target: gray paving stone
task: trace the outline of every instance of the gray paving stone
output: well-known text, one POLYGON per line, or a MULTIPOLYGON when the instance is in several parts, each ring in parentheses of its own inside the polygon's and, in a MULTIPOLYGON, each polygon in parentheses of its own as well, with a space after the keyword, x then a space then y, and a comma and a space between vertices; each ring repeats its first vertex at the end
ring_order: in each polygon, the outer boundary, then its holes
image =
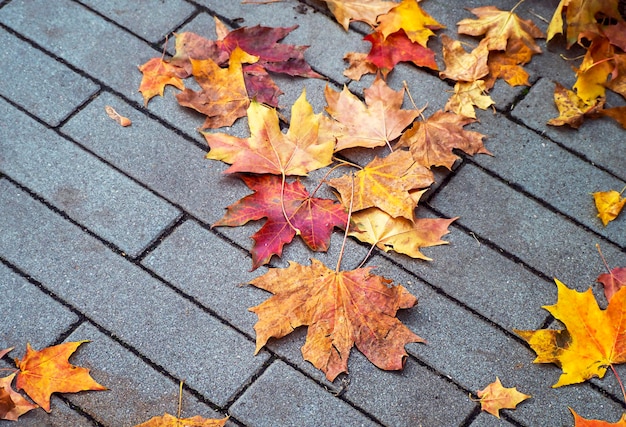
POLYGON ((371 426, 378 425, 344 402, 336 398, 330 393, 308 379, 297 371, 280 361, 275 361, 243 394, 229 409, 232 414, 247 425, 261 426, 313 426, 317 427, 328 426, 371 426))
MULTIPOLYGON (((532 129, 568 148, 583 155, 592 162, 608 170, 623 181, 626 181, 626 169, 624 165, 623 147, 624 131, 616 122, 608 118, 603 118, 592 120, 585 120, 578 130, 572 129, 567 126, 557 127, 546 125, 547 121, 558 116, 558 111, 553 101, 554 83, 548 79, 542 79, 533 86, 528 95, 515 107, 511 115, 532 129)), ((602 189, 598 191, 605 191, 609 189, 602 189)))
MULTIPOLYGON (((67 308, 58 303, 35 286, 3 264, 0 264, 0 287, 3 296, 1 304, 2 310, 6 317, 5 321, 0 326, 0 348, 16 347, 14 352, 23 353, 28 342, 35 348, 42 348, 52 344, 60 334, 64 332, 74 323, 78 321, 78 317, 67 308)), ((12 353, 12 357, 19 357, 12 353)))
POLYGON ((600 242, 596 236, 578 227, 532 200, 526 197, 481 171, 477 167, 468 164, 462 168, 443 190, 435 196, 431 204, 447 216, 460 216, 458 222, 482 237, 490 240, 549 277, 556 277, 570 287, 583 290, 595 283, 596 277, 605 270, 595 247, 595 243, 601 243, 604 254, 611 259, 623 259, 617 247, 608 243, 600 242))
MULTIPOLYGON (((98 422, 107 426, 127 426, 140 424, 155 416, 161 416, 166 413, 176 416, 178 410, 179 394, 179 384, 155 370, 139 358, 99 331, 92 325, 86 323, 80 327, 67 338, 65 342, 87 340, 91 341, 82 345, 70 359, 72 364, 90 369, 91 376, 98 382, 109 389, 105 391, 94 391, 65 395, 69 400, 91 416, 98 422)), ((220 414, 198 400, 185 390, 182 399, 182 411, 181 416, 185 418, 197 415, 207 418, 224 418, 225 414, 220 414)))
POLYGON ((3 212, 0 216, 0 230, 4 238, 0 242, 0 254, 78 309, 89 314, 90 319, 98 323, 176 377, 186 379, 188 385, 199 391, 216 404, 224 404, 243 386, 266 359, 266 353, 253 357, 254 344, 228 326, 223 324, 124 258, 115 254, 95 239, 81 232, 79 228, 62 219, 2 179, 0 183, 0 204, 3 212))
POLYGON ((20 39, 4 30, 0 30, 0 45, 4 46, 0 54, 0 61, 5 65, 2 72, 4 76, 0 80, 0 94, 21 106, 50 125, 55 127, 72 112, 75 108, 83 103, 99 89, 97 85, 66 67, 20 39))
MULTIPOLYGON (((380 258, 374 258, 370 264, 379 266, 377 273, 404 285, 411 293, 419 298, 419 304, 411 309, 400 311, 398 317, 413 331, 426 340, 427 344, 407 344, 407 351, 433 368, 441 374, 453 379, 463 387, 473 392, 482 389, 498 376, 507 387, 515 386, 521 391, 535 398, 510 413, 511 417, 528 425, 535 425, 544 420, 550 420, 551 425, 569 425, 571 418, 567 406, 579 405, 599 416, 622 413, 621 406, 585 384, 552 389, 551 385, 557 381, 560 371, 556 366, 531 364, 536 355, 519 339, 470 314, 463 308, 453 303, 411 276, 392 266, 380 258)), ((527 307, 519 307, 523 311, 527 307)))
POLYGON ((619 191, 626 186, 626 181, 620 180, 563 149, 548 139, 542 137, 512 122, 500 115, 483 119, 479 127, 490 133, 488 137, 495 157, 477 156, 474 161, 493 171, 510 183, 517 185, 538 198, 553 206, 561 212, 580 221, 589 228, 621 246, 626 246, 626 216, 620 216, 605 228, 598 217, 592 193, 612 189, 619 191), (523 168, 519 168, 520 160, 525 163, 523 168))
POLYGON ((225 164, 205 159, 206 152, 192 143, 133 109, 119 99, 109 94, 104 94, 96 99, 63 127, 62 131, 83 145, 172 202, 181 206, 188 212, 209 223, 217 221, 223 214, 222 200, 229 198, 233 191, 238 190, 237 194, 243 193, 245 186, 239 179, 225 177, 221 172, 227 168, 225 164), (106 104, 113 105, 128 113, 134 121, 133 125, 123 129, 101 112, 106 104))
MULTIPOLYGON (((492 415, 482 411, 470 425, 472 427, 508 427, 514 425, 502 418, 498 418, 492 415)), ((507 410, 503 410, 500 415, 510 412, 507 410)))
POLYGON ((196 10, 192 5, 182 0, 153 0, 137 2, 129 2, 125 0, 116 0, 104 2, 93 0, 81 0, 81 2, 112 20, 127 28, 136 34, 149 41, 155 43, 161 40, 185 21, 196 10))
MULTIPOLYGON (((4 101, 0 99, 0 114, 11 119, 0 126, 0 149, 2 153, 0 160, 0 170, 39 195, 73 219, 114 244, 130 255, 135 256, 153 240, 181 214, 176 208, 111 168, 95 157, 27 116, 4 101)), ((110 135, 105 133, 103 137, 110 141, 110 135)), ((102 115, 107 117, 102 109, 102 115)))
POLYGON ((69 0, 60 0, 53 2, 45 0, 11 2, 0 10, 0 21, 74 66, 117 90, 126 97, 139 103, 143 101, 138 89, 142 74, 135 67, 160 54, 139 39, 115 25, 100 18, 83 6, 69 0))

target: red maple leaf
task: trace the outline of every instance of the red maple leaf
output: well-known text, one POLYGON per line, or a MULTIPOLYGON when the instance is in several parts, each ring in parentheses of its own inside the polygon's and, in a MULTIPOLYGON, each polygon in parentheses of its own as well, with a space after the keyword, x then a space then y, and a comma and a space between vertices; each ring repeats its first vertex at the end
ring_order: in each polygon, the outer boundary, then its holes
POLYGON ((389 35, 385 38, 382 34, 376 31, 363 38, 373 45, 366 59, 378 67, 385 77, 392 70, 397 63, 402 62, 411 62, 418 66, 437 70, 434 51, 410 40, 403 29, 389 35))
POLYGON ((283 188, 281 177, 270 175, 259 175, 251 176, 245 175, 241 177, 245 183, 254 193, 229 206, 223 218, 216 222, 213 226, 240 226, 251 220, 268 219, 265 223, 252 237, 255 243, 251 251, 254 269, 269 262, 273 255, 281 256, 284 245, 291 242, 296 234, 300 235, 309 248, 315 251, 326 251, 330 243, 330 236, 333 228, 345 226, 347 219, 347 214, 341 205, 331 200, 311 197, 300 181, 285 183, 283 188))

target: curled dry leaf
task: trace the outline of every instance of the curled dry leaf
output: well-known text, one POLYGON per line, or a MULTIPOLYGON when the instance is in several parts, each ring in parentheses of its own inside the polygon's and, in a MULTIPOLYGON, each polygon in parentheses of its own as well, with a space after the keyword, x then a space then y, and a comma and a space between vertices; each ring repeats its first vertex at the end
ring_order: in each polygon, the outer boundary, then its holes
POLYGON ((598 215, 605 227, 608 223, 616 219, 626 204, 626 198, 621 198, 622 193, 614 190, 593 193, 595 204, 598 211, 598 215))
POLYGON ((495 381, 482 390, 478 391, 477 395, 480 399, 481 409, 499 418, 500 418, 499 411, 502 409, 515 409, 519 403, 531 397, 531 396, 520 392, 515 388, 504 388, 497 376, 495 381))
POLYGON ((577 42, 580 33, 589 31, 596 32, 598 27, 598 22, 597 17, 602 15, 620 21, 622 20, 617 9, 617 0, 561 0, 550 22, 547 32, 547 41, 549 41, 557 34, 563 34, 564 21, 563 20, 563 13, 565 13, 566 23, 566 36, 568 47, 577 42))
POLYGON ((14 390, 11 385, 13 380, 17 373, 14 373, 6 377, 0 379, 0 390, 5 390, 12 402, 13 407, 2 415, 0 417, 2 419, 17 421, 20 416, 38 407, 38 406, 30 402, 14 390))
POLYGON ((249 309, 259 317, 254 327, 256 334, 256 354, 262 349, 270 338, 282 338, 301 326, 308 326, 307 338, 302 350, 303 357, 326 374, 327 380, 332 381, 342 372, 346 372, 350 350, 355 345, 375 366, 385 370, 402 370, 407 355, 404 345, 414 342, 424 342, 424 340, 412 332, 395 317, 398 309, 414 307, 418 300, 401 285, 391 286, 391 280, 372 274, 372 267, 346 271, 332 271, 315 258, 308 267, 290 261, 288 268, 273 268, 250 283, 275 295, 259 305, 249 309))
POLYGON ((105 107, 105 111, 110 118, 114 120, 120 125, 124 127, 129 126, 132 124, 131 120, 126 117, 122 116, 112 107, 108 105, 106 106, 105 107))
POLYGON ((604 104, 604 98, 599 98, 588 104, 583 100, 574 92, 566 88, 557 82, 555 86, 554 101, 559 111, 559 116, 548 121, 548 125, 559 126, 568 125, 573 128, 577 129, 583 122, 585 117, 596 115, 602 108, 604 104))

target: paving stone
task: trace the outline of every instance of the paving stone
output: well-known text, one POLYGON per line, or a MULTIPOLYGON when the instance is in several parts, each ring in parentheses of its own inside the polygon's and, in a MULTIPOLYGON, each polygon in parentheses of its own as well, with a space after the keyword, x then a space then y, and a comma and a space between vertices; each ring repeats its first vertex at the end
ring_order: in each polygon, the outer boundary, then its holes
POLYGON ((153 0, 137 2, 129 2, 125 0, 116 0, 104 2, 93 0, 81 0, 81 2, 150 42, 155 43, 161 40, 178 27, 196 10, 192 5, 182 0, 153 0))
MULTIPOLYGON (((38 349, 51 345, 61 333, 65 332, 71 325, 78 321, 78 317, 67 308, 63 306, 35 286, 3 264, 0 264, 0 289, 2 289, 2 308, 5 318, 0 327, 0 347, 4 349, 10 347, 15 347, 17 353, 24 353, 27 343, 38 349)), ((18 357, 14 352, 11 356, 18 357)))
MULTIPOLYGON (((442 375, 449 377, 466 389, 473 392, 482 389, 498 376, 505 385, 514 386, 535 398, 509 414, 512 418, 528 425, 537 425, 538 420, 550 420, 551 425, 569 425, 572 419, 566 407, 579 404, 598 416, 622 413, 620 405, 591 388, 588 384, 576 385, 554 389, 550 386, 557 381, 560 371, 556 366, 531 364, 536 355, 518 338, 495 327, 490 323, 471 315, 462 307, 443 297, 437 292, 381 259, 377 257, 370 264, 379 266, 377 273, 404 285, 412 294, 419 297, 419 304, 411 309, 399 311, 398 318, 410 329, 426 340, 427 344, 407 344, 407 351, 433 368, 442 375)), ((523 312, 527 307, 519 307, 523 312)))
POLYGON ((371 426, 378 425, 356 410, 332 395, 283 362, 275 360, 265 371, 243 394, 229 409, 232 414, 247 425, 261 426, 313 426, 317 427, 328 426, 371 426), (267 392, 272 389, 276 392, 267 392))
POLYGON ((243 386, 266 359, 265 353, 253 357, 254 346, 252 342, 208 314, 126 259, 115 254, 94 238, 81 232, 79 228, 64 220, 2 179, 0 183, 0 202, 3 212, 0 216, 0 228, 3 238, 0 242, 0 254, 78 309, 89 314, 90 318, 178 378, 184 378, 189 386, 199 391, 216 404, 224 404, 243 386))
MULTIPOLYGON (((541 79, 532 88, 528 95, 515 108, 511 113, 513 117, 519 120, 529 127, 567 148, 581 154, 594 164, 601 166, 622 180, 626 182, 626 169, 624 165, 624 156, 617 155, 623 151, 623 130, 613 119, 605 118, 585 120, 578 130, 572 129, 567 126, 557 127, 546 125, 547 121, 558 116, 558 110, 554 104, 552 95, 555 86, 553 82, 548 79, 541 79)), ((596 191, 605 191, 609 189, 599 189, 596 191)))
POLYGON ((65 125, 61 130, 78 142, 105 159, 132 177, 143 183, 173 203, 181 206, 188 212, 209 223, 217 221, 223 214, 224 206, 214 202, 229 199, 231 194, 244 194, 245 185, 238 179, 226 177, 220 173, 226 169, 226 165, 205 159, 206 152, 194 144, 140 113, 110 94, 104 94, 95 100, 65 125), (106 104, 117 105, 121 111, 127 111, 134 121, 133 125, 127 128, 122 128, 101 113, 106 104))
POLYGON ((11 2, 0 10, 0 21, 72 65, 115 89, 126 97, 139 103, 143 101, 138 89, 142 74, 135 67, 160 54, 148 45, 126 31, 99 17, 80 4, 67 0, 60 0, 53 2, 45 0, 11 2))
POLYGON ((17 37, 0 28, 0 45, 4 46, 0 54, 0 62, 11 65, 3 67, 3 76, 0 80, 0 94, 21 106, 51 126, 56 126, 64 119, 77 107, 83 103, 99 89, 98 85, 74 72, 17 37))
POLYGON ((619 217, 608 227, 604 227, 597 215, 597 210, 591 193, 607 189, 615 189, 619 191, 626 186, 626 181, 620 180, 572 154, 551 141, 521 126, 515 124, 501 115, 497 115, 482 120, 479 128, 489 132, 489 138, 495 157, 477 156, 474 161, 493 171, 506 180, 549 204, 570 217, 579 219, 586 226, 622 247, 626 246, 626 216, 619 217), (520 160, 525 163, 523 168, 519 168, 520 160))
MULTIPOLYGON (((135 256, 153 240, 180 215, 179 210, 108 166, 94 156, 25 115, 4 101, 0 99, 0 115, 12 118, 0 126, 0 149, 3 153, 0 159, 0 170, 12 178, 33 191, 76 221, 117 246, 130 255, 135 256)), ((104 134, 106 138, 110 141, 110 135, 104 134)))
MULTIPOLYGON (((488 239, 516 256, 549 277, 556 277, 570 287, 583 290, 595 283, 596 278, 604 269, 594 244, 599 243, 598 237, 578 227, 534 201, 526 197, 481 171, 477 167, 468 164, 462 168, 441 192, 437 194, 431 202, 433 206, 447 216, 460 216, 459 223, 467 227, 481 237, 488 239)), ((602 243, 602 250, 609 259, 624 259, 619 254, 619 249, 609 243, 602 243)))
MULTIPOLYGON (((504 418, 497 418, 489 413, 481 412, 474 420, 470 425, 472 427, 508 427, 514 425, 503 419, 504 418)), ((501 417, 502 417, 502 414, 510 412, 508 410, 501 410, 501 417)))
MULTIPOLYGON (((65 395, 71 402, 80 408, 101 424, 111 426, 136 425, 147 421, 154 416, 160 416, 166 413, 176 416, 178 410, 179 394, 179 383, 165 376, 148 365, 138 357, 102 333, 92 325, 87 323, 82 325, 67 338, 65 342, 87 340, 91 341, 80 346, 71 359, 72 364, 90 369, 90 375, 99 383, 107 387, 108 391, 91 391, 83 393, 65 395)), ((198 415, 207 418, 224 418, 225 414, 220 414, 198 400, 185 390, 182 397, 182 418, 198 415)))
MULTIPOLYGON (((449 233, 442 238, 450 244, 429 248, 425 248, 422 252, 434 260, 428 262, 414 259, 407 256, 390 252, 384 255, 412 273, 496 323, 508 330, 516 329, 534 329, 543 325, 548 313, 540 307, 556 298, 556 288, 553 283, 540 278, 521 265, 511 260, 452 225, 449 233)), ((418 217, 431 217, 426 210, 418 209, 418 217)))

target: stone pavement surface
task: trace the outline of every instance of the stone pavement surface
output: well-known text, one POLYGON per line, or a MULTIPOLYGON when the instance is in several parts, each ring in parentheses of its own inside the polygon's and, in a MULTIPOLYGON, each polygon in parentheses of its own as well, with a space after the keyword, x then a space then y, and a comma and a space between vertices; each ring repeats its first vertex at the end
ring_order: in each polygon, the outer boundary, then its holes
MULTIPOLYGON (((259 224, 232 229, 210 229, 227 206, 250 192, 239 180, 223 176, 224 164, 203 159, 207 147, 197 129, 203 118, 177 105, 170 87, 144 109, 137 66, 158 55, 168 34, 188 30, 214 38, 214 15, 230 26, 299 26, 284 42, 311 45, 304 56, 327 80, 279 78, 282 105, 289 107, 305 88, 316 113, 324 108, 323 89, 327 82, 337 90, 345 83, 358 94, 373 81, 371 76, 352 83, 343 76, 345 52, 368 50, 365 25, 357 24, 347 33, 314 2, 289 1, 264 5, 243 5, 237 0, 0 0, 0 306, 5 317, 0 327, 0 345, 17 347, 9 356, 22 357, 27 341, 36 349, 66 341, 88 339, 70 361, 91 369, 92 376, 110 391, 54 395, 51 415, 36 409, 9 426, 131 426, 167 412, 176 414, 179 382, 184 379, 183 416, 230 417, 230 426, 572 426, 568 405, 585 417, 616 421, 625 409, 615 376, 552 390, 560 372, 556 366, 531 364, 535 354, 511 330, 553 326, 553 320, 541 306, 556 302, 555 277, 580 291, 592 286, 600 299, 600 288, 593 281, 605 270, 594 246, 599 243, 610 266, 626 266, 626 215, 603 228, 589 193, 626 186, 625 132, 609 120, 588 121, 577 131, 545 125, 557 113, 551 98, 555 80, 569 87, 574 81, 573 71, 558 54, 577 55, 551 47, 528 64, 532 88, 511 88, 499 82, 492 92, 498 111, 481 111, 474 129, 487 134, 486 147, 496 155, 462 159, 451 173, 437 172, 438 184, 419 209, 418 216, 459 217, 446 238, 451 244, 423 250, 435 260, 427 263, 391 253, 376 253, 368 262, 380 274, 406 286, 419 300, 418 307, 400 312, 400 319, 429 343, 406 346, 410 355, 402 372, 381 372, 354 349, 349 362, 349 373, 331 383, 299 354, 307 331, 300 329, 254 356, 256 316, 246 309, 267 299, 268 293, 244 284, 267 269, 250 272, 249 237, 259 224), (499 377, 504 385, 534 396, 514 411, 503 411, 501 420, 483 412, 469 396, 499 377), (104 114, 106 104, 132 119, 133 126, 122 129, 104 114)), ((432 73, 401 64, 389 76, 388 85, 398 90, 405 80, 413 97, 429 114, 444 106, 451 87, 432 73)), ((448 28, 442 32, 455 36, 456 21, 473 16, 453 0, 423 1, 423 8, 448 28)), ((516 11, 544 29, 558 1, 527 0, 516 11)), ((285 266, 288 259, 305 264, 313 254, 296 241, 272 265, 285 266)), ((356 268, 369 248, 349 239, 342 266, 356 268)), ((343 235, 334 233, 329 253, 314 255, 329 265, 335 264, 343 235)), ((510 10, 517 0, 466 0, 462 7, 494 4, 510 10)), ((238 136, 248 136, 245 118, 228 130, 238 136)), ((438 39, 430 43, 439 52, 438 39)), ((7 356, 0 363, 12 366, 7 356)))

